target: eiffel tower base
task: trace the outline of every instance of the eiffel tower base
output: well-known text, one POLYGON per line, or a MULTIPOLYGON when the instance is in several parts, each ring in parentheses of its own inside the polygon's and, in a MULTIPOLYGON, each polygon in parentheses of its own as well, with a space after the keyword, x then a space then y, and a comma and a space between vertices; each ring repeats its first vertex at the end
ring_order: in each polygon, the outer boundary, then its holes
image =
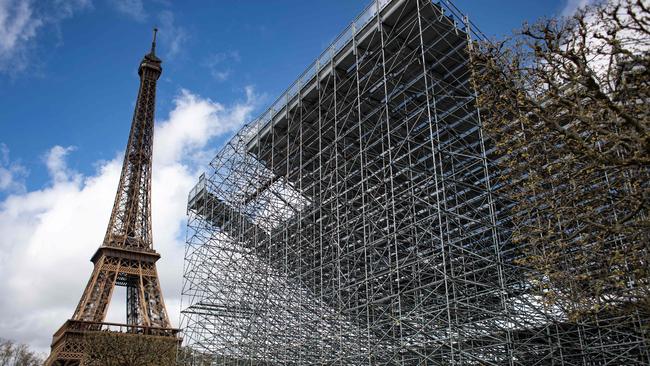
POLYGON ((86 347, 87 337, 95 335, 115 335, 121 337, 137 337, 141 340, 162 341, 166 342, 169 346, 174 347, 180 345, 180 339, 178 336, 179 329, 128 325, 115 323, 78 321, 72 320, 68 320, 54 335, 51 347, 51 354, 45 362, 45 366, 83 366, 87 364, 88 353, 86 347))

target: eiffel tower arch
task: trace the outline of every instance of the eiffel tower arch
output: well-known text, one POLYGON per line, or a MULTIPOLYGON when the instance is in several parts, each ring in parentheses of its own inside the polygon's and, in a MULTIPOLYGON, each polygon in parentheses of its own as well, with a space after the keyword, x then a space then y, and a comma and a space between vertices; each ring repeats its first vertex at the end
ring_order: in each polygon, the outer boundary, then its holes
POLYGON ((94 269, 73 315, 53 336, 50 355, 45 362, 45 366, 72 365, 83 365, 85 353, 84 338, 87 334, 107 331, 119 335, 168 339, 172 342, 180 342, 178 335, 179 330, 172 327, 165 306, 155 264, 161 255, 153 249, 151 226, 151 187, 155 97, 157 81, 162 71, 161 60, 155 55, 156 33, 155 29, 151 51, 145 55, 139 66, 140 85, 119 183, 110 219, 104 240, 91 259, 94 269), (110 323, 105 321, 112 295, 116 286, 126 286, 126 324, 110 323))

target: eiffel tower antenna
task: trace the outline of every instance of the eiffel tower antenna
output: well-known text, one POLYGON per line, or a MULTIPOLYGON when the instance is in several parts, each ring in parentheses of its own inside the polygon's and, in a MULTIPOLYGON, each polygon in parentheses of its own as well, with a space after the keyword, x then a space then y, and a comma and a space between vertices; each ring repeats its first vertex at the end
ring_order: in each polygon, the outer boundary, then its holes
POLYGON ((155 54, 157 28, 154 27, 151 51, 143 57, 138 69, 140 80, 139 91, 124 157, 123 165, 112 211, 103 242, 92 257, 94 269, 73 315, 54 335, 50 354, 45 365, 82 365, 84 357, 84 338, 86 334, 112 330, 117 334, 142 337, 168 337, 172 341, 179 341, 178 330, 172 328, 165 306, 155 264, 161 256, 153 248, 151 221, 151 190, 155 97, 157 81, 162 73, 161 61, 155 54), (126 324, 105 323, 105 319, 115 286, 126 286, 126 324))
POLYGON ((156 39, 157 33, 159 28, 155 27, 153 29, 153 37, 151 50, 151 54, 154 55, 155 55, 156 39))

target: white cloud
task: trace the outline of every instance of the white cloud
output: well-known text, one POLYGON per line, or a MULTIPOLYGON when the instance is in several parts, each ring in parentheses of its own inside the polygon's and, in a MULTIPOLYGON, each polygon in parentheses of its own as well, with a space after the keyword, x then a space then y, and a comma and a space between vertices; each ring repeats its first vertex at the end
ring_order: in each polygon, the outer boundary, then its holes
POLYGON ((204 64, 209 70, 213 78, 218 81, 225 81, 231 75, 232 71, 230 65, 234 63, 238 63, 241 59, 240 55, 238 51, 230 51, 224 52, 216 53, 207 58, 204 64))
POLYGON ((3 55, 15 49, 18 43, 29 39, 35 36, 37 30, 42 24, 41 19, 33 19, 33 10, 31 4, 26 1, 2 1, 0 4, 0 51, 3 55))
MULTIPOLYGON (((27 343, 40 350, 47 351, 52 333, 71 316, 92 270, 89 259, 103 239, 119 177, 122 159, 119 155, 110 161, 98 162, 96 172, 87 176, 73 171, 65 163, 66 156, 74 153, 73 149, 55 146, 45 156, 44 162, 51 176, 51 183, 43 189, 12 194, 0 203, 0 274, 0 336, 27 343)), ((236 129, 249 118, 258 98, 249 87, 245 100, 230 106, 225 106, 183 90, 175 99, 175 106, 166 119, 156 122, 152 195, 154 248, 162 254, 158 269, 165 299, 172 321, 176 326, 179 317, 186 206, 187 195, 211 155, 211 141, 236 129)), ((125 309, 111 306, 108 319, 123 316, 125 309)))
POLYGON ((211 70, 211 74, 215 80, 220 81, 224 81, 228 79, 231 73, 231 71, 229 70, 220 70, 222 71, 216 70, 211 70))
POLYGON ((38 30, 43 24, 43 20, 34 16, 34 11, 30 2, 26 1, 17 1, 10 0, 6 1, 0 1, 0 72, 13 65, 20 68, 24 63, 27 42, 34 38, 38 30))
POLYGON ((561 13, 562 16, 570 16, 576 13, 577 10, 595 4, 598 0, 566 0, 566 3, 561 13))
POLYGON ((588 6, 603 6, 606 11, 603 15, 600 11, 587 11, 583 20, 585 25, 584 44, 581 37, 575 38, 575 42, 568 42, 564 47, 584 47, 587 63, 597 83, 605 93, 610 93, 617 88, 616 74, 618 76, 618 68, 621 64, 620 53, 611 45, 615 44, 627 53, 639 55, 650 50, 650 41, 643 32, 639 31, 630 14, 634 13, 639 14, 643 13, 640 3, 630 0, 571 0, 565 9, 566 15, 571 16, 577 13, 578 9, 588 6), (613 18, 605 14, 616 10, 617 16, 613 18), (568 6, 573 2, 575 6, 568 6))
POLYGON ((47 169, 54 183, 63 182, 70 180, 74 177, 76 178, 78 175, 68 169, 65 158, 70 152, 75 150, 75 147, 62 147, 57 145, 50 149, 44 158, 47 169))
POLYGON ((35 48, 34 42, 40 32, 47 27, 57 27, 61 21, 72 16, 79 10, 90 6, 90 0, 79 0, 44 2, 36 2, 32 0, 0 0, 0 71, 13 74, 23 71, 28 67, 30 55, 35 48))
POLYGON ((181 52, 185 43, 188 39, 188 33, 186 29, 176 24, 174 14, 168 10, 163 10, 158 15, 158 19, 160 23, 159 28, 160 29, 159 38, 164 47, 162 48, 166 53, 166 58, 173 58, 181 52))
POLYGON ((124 14, 137 21, 141 22, 147 19, 148 15, 144 9, 144 5, 142 0, 112 0, 112 5, 120 12, 124 14))
POLYGON ((0 192, 4 191, 15 192, 20 192, 24 191, 24 179, 27 173, 27 169, 20 164, 10 160, 8 147, 4 143, 0 143, 0 192))

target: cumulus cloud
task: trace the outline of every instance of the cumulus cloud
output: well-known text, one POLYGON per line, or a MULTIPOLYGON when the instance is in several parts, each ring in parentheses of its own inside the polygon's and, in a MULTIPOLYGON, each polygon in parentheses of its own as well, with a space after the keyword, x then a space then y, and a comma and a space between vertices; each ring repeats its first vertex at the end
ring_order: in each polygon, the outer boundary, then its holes
POLYGON ((160 164, 167 164, 180 156, 195 161, 201 158, 203 151, 199 148, 206 145, 208 140, 215 136, 228 134, 241 126, 241 121, 246 119, 258 97, 251 87, 246 87, 246 100, 242 103, 229 108, 208 99, 202 99, 186 90, 182 90, 176 101, 176 108, 170 112, 170 119, 183 122, 172 124, 164 124, 157 130, 155 139, 160 145, 165 146, 164 150, 159 151, 156 158, 160 164))
MULTIPOLYGON (((0 202, 0 275, 0 336, 28 343, 46 353, 53 332, 72 314, 92 270, 89 259, 103 239, 119 178, 122 160, 119 155, 110 160, 96 163, 97 169, 93 174, 85 175, 70 169, 66 163, 66 156, 75 153, 74 148, 55 146, 44 155, 44 163, 51 176, 50 184, 42 189, 12 194, 0 202)), ((153 230, 154 246, 162 255, 158 268, 164 295, 171 319, 177 325, 179 317, 186 206, 187 195, 208 160, 214 140, 233 131, 249 118, 258 98, 249 87, 245 100, 228 106, 200 97, 184 89, 175 99, 175 106, 166 119, 156 123, 152 188, 153 230)), ((114 303, 109 309, 108 320, 123 320, 125 309, 114 303)))
POLYGON ((47 2, 36 2, 32 0, 1 0, 0 5, 0 72, 15 74, 25 70, 29 63, 29 57, 36 47, 34 41, 43 30, 49 27, 57 27, 60 22, 72 16, 78 11, 90 6, 90 0, 78 0, 47 2))
POLYGON ((67 147, 62 147, 57 145, 50 149, 44 157, 45 164, 54 183, 67 181, 78 175, 68 169, 65 158, 70 152, 75 150, 75 147, 71 146, 67 147))

